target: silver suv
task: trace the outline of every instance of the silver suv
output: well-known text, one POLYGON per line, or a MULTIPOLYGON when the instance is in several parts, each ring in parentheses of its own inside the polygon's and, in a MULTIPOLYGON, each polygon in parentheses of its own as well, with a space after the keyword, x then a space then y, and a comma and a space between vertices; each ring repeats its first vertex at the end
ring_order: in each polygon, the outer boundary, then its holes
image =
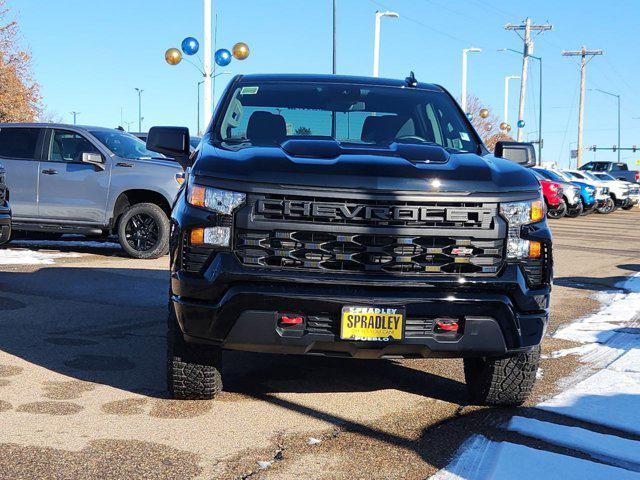
POLYGON ((0 161, 6 169, 7 186, 11 194, 12 230, 29 232, 54 237, 67 233, 103 236, 115 234, 126 253, 135 258, 156 258, 167 253, 170 228, 169 219, 171 206, 184 178, 183 167, 175 161, 158 153, 147 150, 145 143, 125 132, 109 128, 54 124, 0 124, 0 161))

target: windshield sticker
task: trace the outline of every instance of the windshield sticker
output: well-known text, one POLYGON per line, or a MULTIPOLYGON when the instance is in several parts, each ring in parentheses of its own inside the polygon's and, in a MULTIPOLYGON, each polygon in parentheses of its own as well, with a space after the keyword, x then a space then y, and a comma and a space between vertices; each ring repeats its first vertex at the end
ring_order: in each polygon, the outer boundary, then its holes
POLYGON ((247 87, 242 87, 240 94, 243 95, 253 95, 258 93, 259 87, 257 86, 245 86, 247 87))
POLYGON ((462 132, 461 131, 460 136, 463 141, 470 141, 470 137, 469 137, 468 133, 464 132, 462 132))

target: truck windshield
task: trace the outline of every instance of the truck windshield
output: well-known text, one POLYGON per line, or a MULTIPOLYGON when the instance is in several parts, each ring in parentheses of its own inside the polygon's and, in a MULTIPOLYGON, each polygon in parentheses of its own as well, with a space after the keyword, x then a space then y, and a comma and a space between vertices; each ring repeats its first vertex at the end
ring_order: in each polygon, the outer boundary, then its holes
POLYGON ((425 89, 332 83, 294 82, 264 82, 240 84, 232 93, 214 133, 215 138, 224 143, 242 146, 279 144, 288 139, 304 137, 330 137, 342 143, 354 144, 385 145, 395 142, 436 144, 453 151, 478 152, 478 144, 466 121, 450 97, 445 92, 425 89))
POLYGON ((138 138, 128 133, 115 130, 114 131, 104 130, 89 131, 95 137, 102 143, 112 152, 119 157, 131 159, 135 159, 166 158, 160 154, 146 149, 146 144, 138 138))

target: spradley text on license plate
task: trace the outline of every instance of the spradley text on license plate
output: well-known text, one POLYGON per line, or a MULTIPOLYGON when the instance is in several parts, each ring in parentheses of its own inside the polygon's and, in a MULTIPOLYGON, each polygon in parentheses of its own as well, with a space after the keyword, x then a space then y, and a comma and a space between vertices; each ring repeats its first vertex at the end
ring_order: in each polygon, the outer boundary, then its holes
POLYGON ((403 335, 404 308, 392 307, 372 307, 346 306, 342 308, 341 329, 341 338, 347 340, 370 341, 378 341, 401 340, 403 335))

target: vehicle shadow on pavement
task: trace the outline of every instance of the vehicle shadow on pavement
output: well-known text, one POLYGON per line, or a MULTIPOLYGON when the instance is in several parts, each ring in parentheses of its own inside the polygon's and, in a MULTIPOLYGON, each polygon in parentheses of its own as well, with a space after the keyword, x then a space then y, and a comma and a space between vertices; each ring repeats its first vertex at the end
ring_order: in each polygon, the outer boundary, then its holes
POLYGON ((619 291, 624 292, 627 290, 621 285, 628 280, 630 276, 622 274, 623 275, 598 278, 599 277, 576 276, 560 277, 554 278, 554 285, 564 287, 597 292, 606 292, 619 291))
MULTIPOLYGON (((169 274, 164 270, 64 267, 44 267, 32 272, 5 271, 0 275, 0 350, 52 371, 85 381, 107 385, 123 390, 159 398, 166 398, 166 306, 169 274)), ((224 352, 222 368, 226 392, 253 397, 275 392, 355 392, 394 389, 458 404, 466 402, 466 391, 463 384, 451 378, 462 371, 460 361, 446 360, 438 366, 446 377, 422 371, 429 361, 358 360, 318 357, 271 355, 239 352, 224 352), (448 365, 455 374, 449 376, 448 365)))

